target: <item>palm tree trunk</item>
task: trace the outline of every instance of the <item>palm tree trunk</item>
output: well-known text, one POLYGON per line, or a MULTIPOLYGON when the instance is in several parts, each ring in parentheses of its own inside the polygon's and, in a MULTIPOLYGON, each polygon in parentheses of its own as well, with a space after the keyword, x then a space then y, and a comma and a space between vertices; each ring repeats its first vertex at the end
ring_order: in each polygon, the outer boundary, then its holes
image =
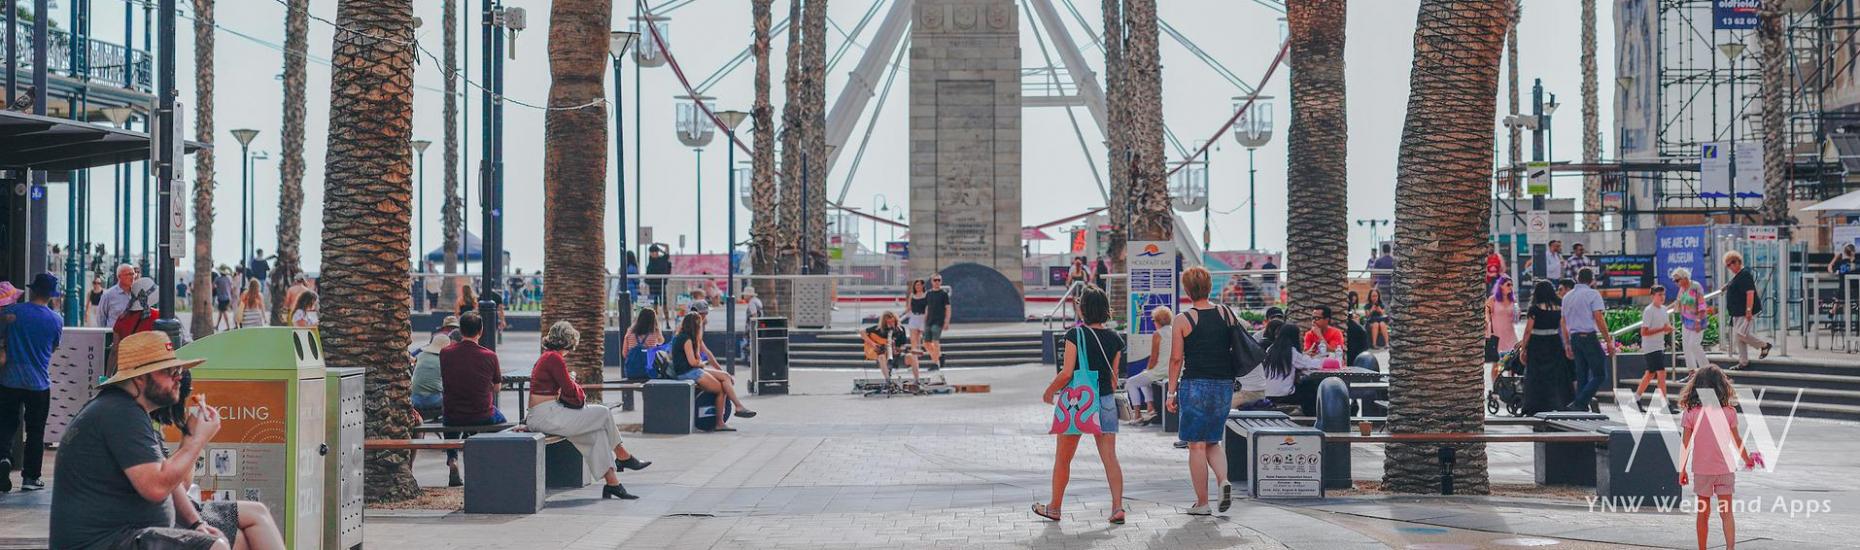
POLYGON ((1761 91, 1762 113, 1761 123, 1764 140, 1764 198, 1761 206, 1763 223, 1775 225, 1792 226, 1796 223, 1789 211, 1790 187, 1788 169, 1789 163, 1788 152, 1792 145, 1785 132, 1785 120, 1788 115, 1788 66, 1784 44, 1785 0, 1764 0, 1760 8, 1757 33, 1761 58, 1761 91))
POLYGON ((305 135, 307 30, 309 0, 291 0, 287 8, 284 59, 283 119, 281 128, 280 183, 280 211, 277 229, 277 264, 271 276, 270 302, 271 324, 280 326, 288 324, 288 313, 285 309, 284 297, 295 276, 300 270, 301 211, 303 206, 304 149, 305 135))
MULTIPOLYGON (((458 3, 462 0, 443 0, 444 45, 445 99, 444 159, 445 169, 442 212, 443 271, 448 274, 457 273, 459 259, 458 252, 463 222, 459 175, 460 157, 458 87, 459 72, 458 49, 458 3)), ((450 279, 441 285, 439 303, 447 305, 438 309, 446 309, 456 302, 457 287, 450 279)))
MULTIPOLYGON (((1518 38, 1518 22, 1521 18, 1521 0, 1514 0, 1512 7, 1512 19, 1507 27, 1506 42, 1508 109, 1508 115, 1518 115, 1520 110, 1520 82, 1518 38)), ((1513 206, 1508 209, 1515 208, 1517 198, 1522 190, 1521 184, 1522 180, 1521 173, 1517 171, 1522 165, 1522 128, 1514 125, 1508 127, 1508 193, 1513 206)), ((1506 259, 1507 263, 1515 261, 1514 253, 1508 252, 1506 259)), ((1518 222, 1514 211, 1514 226, 1518 222)))
POLYGON ((1138 239, 1149 241, 1167 241, 1173 237, 1173 210, 1167 190, 1162 113, 1162 90, 1157 9, 1157 0, 1126 0, 1125 15, 1129 37, 1125 60, 1125 89, 1123 94, 1128 97, 1126 120, 1131 148, 1136 154, 1134 161, 1136 168, 1130 193, 1133 204, 1132 234, 1138 239))
MULTIPOLYGON (((1581 0, 1581 50, 1580 61, 1582 74, 1581 89, 1583 133, 1582 159, 1585 164, 1599 163, 1601 151, 1601 139, 1599 127, 1598 94, 1596 59, 1596 0, 1581 0)), ((1602 230, 1601 217, 1601 174, 1589 171, 1583 177, 1582 225, 1584 231, 1598 231, 1602 230)))
POLYGON ((1130 208, 1131 142, 1126 121, 1129 100, 1126 96, 1125 28, 1123 20, 1122 0, 1103 0, 1102 5, 1104 31, 1103 42, 1105 52, 1107 171, 1109 182, 1109 198, 1107 208, 1112 229, 1106 251, 1111 260, 1111 271, 1119 273, 1125 272, 1125 252, 1127 231, 1131 224, 1130 208))
MULTIPOLYGON (((203 149, 195 155, 195 186, 193 190, 194 232, 194 265, 190 298, 192 335, 197 338, 212 335, 215 331, 216 314, 213 305, 212 280, 214 265, 212 254, 213 223, 215 218, 213 207, 215 184, 214 155, 211 149, 203 149)), ((195 139, 205 143, 214 143, 214 0, 194 0, 195 64, 196 68, 195 139)))
MULTIPOLYGON (((1394 289, 1403 299, 1393 308, 1389 424, 1390 433, 1476 433, 1484 431, 1481 394, 1483 259, 1487 237, 1485 223, 1491 210, 1484 173, 1491 165, 1498 71, 1511 11, 1511 0, 1423 0, 1419 11, 1407 118, 1402 136, 1397 174, 1394 289)), ((1439 444, 1389 444, 1385 452, 1384 489, 1395 492, 1426 493, 1439 491, 1439 444)), ((1466 494, 1489 493, 1484 444, 1450 444, 1455 453, 1456 492, 1466 494)))
POLYGON ((1334 314, 1340 314, 1346 305, 1348 229, 1347 210, 1347 156, 1348 136, 1345 83, 1346 0, 1305 0, 1287 3, 1291 71, 1292 119, 1288 131, 1288 193, 1287 289, 1298 323, 1309 324, 1315 307, 1328 306, 1334 314))
MULTIPOLYGON (((803 99, 802 22, 803 0, 790 0, 789 23, 785 56, 784 92, 785 96, 780 136, 781 150, 781 188, 786 199, 780 205, 781 235, 785 237, 780 253, 781 273, 792 274, 800 272, 801 261, 799 243, 806 231, 802 217, 803 206, 799 198, 801 186, 802 144, 805 131, 805 107, 803 99)), ((822 246, 817 240, 810 246, 822 246)))
MULTIPOLYGON (((404 349, 411 337, 408 274, 410 269, 412 172, 410 141, 415 53, 412 0, 340 0, 332 56, 330 114, 323 215, 320 326, 329 368, 366 368, 366 437, 373 439, 411 438, 416 421, 410 402, 410 366, 404 349)), ((410 452, 385 451, 366 453, 366 497, 374 502, 402 500, 419 494, 412 472, 410 452)))
MULTIPOLYGON (((608 143, 606 110, 599 101, 605 96, 603 74, 607 61, 607 42, 611 18, 611 0, 557 0, 551 4, 548 47, 551 76, 550 105, 558 108, 545 113, 544 207, 545 289, 541 326, 548 327, 566 319, 584 336, 575 352, 565 356, 569 367, 581 382, 598 386, 602 379, 604 340, 604 231, 606 156, 586 153, 586 144, 608 143), (576 109, 559 108, 586 104, 592 106, 576 109)), ((589 398, 598 399, 597 391, 589 398)))
POLYGON ((802 13, 803 50, 802 97, 804 105, 802 143, 808 156, 806 186, 808 199, 804 205, 806 238, 817 246, 811 246, 805 259, 810 274, 826 274, 828 269, 826 214, 828 202, 826 196, 827 159, 825 137, 826 51, 825 44, 827 40, 826 15, 829 0, 807 0, 802 13))
MULTIPOLYGON (((772 0, 752 0, 754 35, 753 51, 755 62, 755 97, 751 112, 753 142, 751 188, 753 199, 750 205, 752 212, 752 268, 757 275, 780 274, 780 244, 786 242, 780 218, 782 200, 775 176, 775 146, 773 113, 770 101, 771 90, 770 71, 772 0)), ((779 311, 779 297, 773 280, 758 279, 754 287, 769 311, 779 311)))

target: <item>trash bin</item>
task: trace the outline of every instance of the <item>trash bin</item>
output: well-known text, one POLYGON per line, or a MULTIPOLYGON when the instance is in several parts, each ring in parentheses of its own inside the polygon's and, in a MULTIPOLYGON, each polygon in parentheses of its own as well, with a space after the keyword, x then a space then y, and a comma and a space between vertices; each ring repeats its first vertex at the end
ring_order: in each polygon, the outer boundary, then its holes
POLYGON ((364 368, 332 368, 325 371, 328 393, 326 436, 331 451, 324 457, 325 466, 323 539, 327 548, 350 550, 361 546, 364 505, 363 445, 364 435, 364 368))
MULTIPOLYGON (((194 482, 200 487, 202 500, 248 500, 262 502, 270 509, 290 548, 322 548, 327 440, 329 399, 320 339, 315 330, 286 327, 244 328, 203 338, 176 350, 178 359, 204 359, 208 362, 193 369, 193 391, 218 410, 223 425, 195 465, 194 482)), ((179 443, 179 432, 169 427, 163 434, 169 443, 179 443)))
POLYGON ((788 393, 789 386, 788 319, 781 317, 759 317, 751 320, 754 331, 754 337, 756 349, 754 375, 751 385, 752 392, 759 395, 784 395, 788 393))

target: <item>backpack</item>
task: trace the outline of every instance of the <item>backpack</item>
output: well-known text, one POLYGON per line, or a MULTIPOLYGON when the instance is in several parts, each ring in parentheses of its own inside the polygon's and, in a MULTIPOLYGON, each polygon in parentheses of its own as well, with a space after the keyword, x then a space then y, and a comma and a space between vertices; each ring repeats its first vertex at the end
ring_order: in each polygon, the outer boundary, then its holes
POLYGON ((628 380, 634 380, 654 378, 651 367, 652 359, 649 346, 640 343, 625 351, 623 355, 623 377, 628 380))

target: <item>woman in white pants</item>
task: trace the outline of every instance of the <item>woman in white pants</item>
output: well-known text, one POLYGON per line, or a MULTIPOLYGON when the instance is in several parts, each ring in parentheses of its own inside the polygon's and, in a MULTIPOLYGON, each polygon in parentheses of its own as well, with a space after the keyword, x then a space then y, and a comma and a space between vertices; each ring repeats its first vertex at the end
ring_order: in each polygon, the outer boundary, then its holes
POLYGON ((1681 315, 1683 322, 1681 333, 1682 355, 1689 369, 1697 369, 1709 364, 1703 348, 1703 341, 1705 328, 1710 318, 1716 312, 1705 301, 1701 287, 1691 279, 1691 272, 1685 268, 1675 268, 1669 275, 1676 285, 1676 296, 1674 307, 1681 315))
POLYGON ((581 388, 567 369, 565 355, 578 347, 579 333, 568 321, 559 321, 553 325, 543 339, 543 353, 532 370, 530 410, 526 420, 528 430, 567 438, 583 456, 588 475, 605 480, 601 498, 635 499, 618 480, 617 473, 626 470, 640 470, 651 464, 631 455, 623 446, 614 420, 609 409, 599 404, 587 403, 581 388))
POLYGON ((1151 424, 1160 422, 1161 395, 1154 395, 1152 384, 1161 381, 1166 377, 1168 360, 1172 339, 1167 329, 1174 315, 1168 306, 1159 306, 1153 310, 1151 316, 1156 328, 1150 344, 1150 353, 1146 369, 1126 379, 1124 385, 1128 393, 1130 406, 1139 411, 1138 424, 1151 424), (1147 416, 1140 414, 1147 410, 1147 416))

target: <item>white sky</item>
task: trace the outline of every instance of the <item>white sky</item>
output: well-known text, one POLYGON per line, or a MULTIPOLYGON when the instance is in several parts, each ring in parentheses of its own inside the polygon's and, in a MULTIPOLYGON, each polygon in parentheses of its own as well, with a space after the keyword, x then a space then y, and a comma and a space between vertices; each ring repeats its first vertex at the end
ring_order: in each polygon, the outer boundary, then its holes
MULTIPOLYGON (((272 157, 256 163, 259 249, 275 250, 281 83, 284 0, 247 0, 217 4, 217 91, 218 175, 216 261, 230 263, 238 249, 238 147, 229 130, 245 127, 262 131, 251 147, 272 157)), ((1417 0, 1359 0, 1350 4, 1347 52, 1349 123, 1350 219, 1392 219, 1394 174, 1405 107, 1417 0)), ((684 94, 667 65, 643 72, 645 219, 659 241, 673 243, 696 230, 693 154, 674 139, 674 96, 684 94)), ((1030 224, 1066 217, 1103 204, 1084 156, 1061 109, 1027 109, 1023 123, 1023 222, 1030 224)), ((1578 1, 1528 2, 1520 31, 1525 110, 1531 78, 1540 78, 1565 106, 1554 120, 1554 149, 1561 160, 1577 158, 1581 143, 1578 1)), ((1250 84, 1257 85, 1280 41, 1279 14, 1252 2, 1233 0, 1175 0, 1163 3, 1160 16, 1250 84)), ((507 242, 515 267, 533 271, 542 265, 542 226, 543 112, 508 104, 505 110, 507 242)), ((1207 137, 1230 113, 1237 89, 1166 35, 1162 47, 1165 122, 1189 148, 1207 137)), ((748 45, 752 23, 746 1, 700 0, 671 13, 671 49, 695 85, 748 45)), ((900 73, 847 198, 847 205, 869 209, 878 193, 886 196, 894 213, 907 198, 906 133, 908 77, 900 73)), ((318 267, 324 158, 328 117, 330 25, 311 21, 303 252, 310 270, 318 267)), ((1285 244, 1285 125, 1290 121, 1287 72, 1281 71, 1260 93, 1276 97, 1274 141, 1257 151, 1259 247, 1278 251, 1285 244)), ((416 76, 415 137, 436 142, 426 153, 426 250, 440 246, 439 198, 443 177, 443 77, 438 63, 422 57, 416 76)), ((1246 152, 1225 135, 1211 157, 1214 249, 1247 247, 1246 152)), ((507 97, 540 105, 548 94, 547 35, 549 3, 541 0, 508 0, 505 4, 528 9, 530 29, 518 35, 515 59, 506 62, 507 97)), ((721 132, 703 157, 705 248, 720 253, 726 224, 726 163, 721 132)), ((1612 157, 1613 26, 1610 7, 1600 9, 1598 61, 1605 157, 1612 157)), ((709 91, 719 109, 747 109, 753 98, 752 64, 746 63, 709 91)), ((416 0, 422 45, 437 54, 442 47, 440 1, 416 0)), ((93 36, 120 43, 123 3, 94 1, 93 36)), ((626 67, 627 194, 635 202, 634 70, 626 67)), ((829 108, 883 15, 883 9, 828 78, 829 108)), ((459 170, 475 186, 479 144, 477 93, 460 109, 473 118, 459 170)), ((184 20, 179 42, 182 100, 194 103, 191 22, 184 20)), ((835 1, 829 15, 849 32, 871 4, 835 1)), ((1055 4, 1096 71, 1103 58, 1059 1, 1055 4)), ((1093 162, 1103 163, 1102 138, 1083 109, 1076 109, 1093 162)), ((1022 67, 1045 66, 1023 12, 1022 67)), ((1351 223, 1351 264, 1360 264, 1371 242, 1370 231, 1351 223)), ((775 37, 773 102, 780 108, 785 36, 775 37)), ((111 203, 109 171, 93 174, 95 207, 104 212, 111 203)), ((480 81, 476 25, 465 36, 473 81, 480 81)), ((837 194, 852 162, 849 150, 829 179, 830 194, 837 194)), ((1087 21, 1101 21, 1097 1, 1071 0, 1087 21)), ((52 242, 64 241, 64 208, 52 208, 52 242)), ((110 219, 95 215, 92 240, 109 242, 110 219)), ((334 21, 336 1, 312 1, 313 15, 334 21)), ((634 14, 632 1, 616 0, 616 25, 634 14)), ((608 199, 609 266, 613 266, 614 203, 608 199)), ((1557 196, 1578 195, 1575 179, 1557 181, 1557 196)), ((477 2, 467 1, 460 18, 475 22, 477 2)), ((748 232, 748 209, 739 209, 739 236, 748 232)), ((854 149, 865 129, 862 122, 847 145, 854 149)), ((787 13, 787 2, 775 2, 777 21, 787 13)), ((602 148, 613 172, 611 138, 602 148)), ((52 10, 62 26, 69 6, 52 10)), ((829 56, 842 44, 837 34, 828 44, 829 56)), ((470 215, 474 235, 480 219, 475 207, 470 215)), ((1502 72, 1499 115, 1505 115, 1502 72)), ((63 187, 54 187, 53 196, 62 203, 63 187)))

